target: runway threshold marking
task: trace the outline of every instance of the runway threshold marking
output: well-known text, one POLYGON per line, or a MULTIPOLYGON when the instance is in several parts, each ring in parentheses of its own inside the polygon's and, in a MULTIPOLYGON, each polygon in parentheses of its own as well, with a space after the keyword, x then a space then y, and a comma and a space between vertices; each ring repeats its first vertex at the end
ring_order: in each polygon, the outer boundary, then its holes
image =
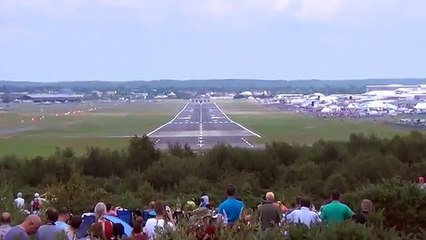
POLYGON ((240 139, 252 148, 254 148, 254 146, 244 138, 242 138, 240 139))
POLYGON ((229 118, 229 116, 223 112, 221 108, 215 103, 214 104, 219 111, 227 118, 230 123, 233 123, 237 125, 241 128, 253 135, 259 138, 261 138, 261 135, 260 135, 245 127, 229 118))
POLYGON ((186 108, 189 104, 188 102, 181 110, 181 111, 176 114, 171 120, 164 124, 152 131, 147 134, 148 137, 162 128, 171 123, 178 118, 178 117, 186 108))

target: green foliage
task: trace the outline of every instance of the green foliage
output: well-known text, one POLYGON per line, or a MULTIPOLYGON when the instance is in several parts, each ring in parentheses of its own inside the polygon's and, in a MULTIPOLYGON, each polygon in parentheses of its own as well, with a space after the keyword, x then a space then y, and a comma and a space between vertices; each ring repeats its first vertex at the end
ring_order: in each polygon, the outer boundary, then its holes
MULTIPOLYGON (((299 236, 303 239, 353 239, 345 237, 352 234, 358 239, 397 239, 404 234, 404 239, 409 239, 408 234, 417 234, 419 238, 425 235, 422 229, 426 224, 426 193, 410 183, 418 176, 426 172, 426 138, 422 134, 414 133, 407 136, 388 139, 380 139, 373 136, 351 135, 349 142, 320 141, 310 146, 298 146, 285 143, 270 143, 265 150, 253 149, 240 149, 222 145, 197 155, 185 146, 171 145, 168 152, 159 152, 147 136, 132 138, 127 149, 113 151, 96 147, 87 147, 87 154, 81 157, 75 155, 72 149, 56 149, 55 154, 47 158, 39 157, 28 159, 20 159, 13 156, 6 156, 0 160, 0 193, 3 198, 0 210, 14 211, 12 205, 14 195, 19 191, 23 191, 28 202, 34 192, 46 193, 51 205, 57 207, 68 206, 78 213, 92 207, 98 200, 132 208, 143 208, 150 200, 163 199, 169 204, 183 203, 192 198, 197 201, 201 192, 206 192, 210 197, 213 204, 217 205, 225 198, 224 187, 230 183, 235 184, 238 189, 237 195, 244 200, 248 208, 256 207, 266 191, 274 191, 278 200, 290 207, 297 195, 309 195, 319 207, 329 195, 330 189, 337 189, 345 193, 344 198, 356 211, 361 200, 365 198, 371 199, 376 207, 376 212, 370 215, 370 223, 368 227, 355 225, 351 225, 326 231, 322 229, 307 231, 297 228, 291 230, 290 235, 299 236), (392 227, 399 233, 392 232, 392 227), (339 238, 333 238, 330 234, 339 238)), ((259 233, 247 233, 246 239, 257 239, 259 233)), ((266 239, 275 237, 273 232, 260 236, 266 239)), ((225 233, 224 239, 230 239, 231 233, 225 233)))

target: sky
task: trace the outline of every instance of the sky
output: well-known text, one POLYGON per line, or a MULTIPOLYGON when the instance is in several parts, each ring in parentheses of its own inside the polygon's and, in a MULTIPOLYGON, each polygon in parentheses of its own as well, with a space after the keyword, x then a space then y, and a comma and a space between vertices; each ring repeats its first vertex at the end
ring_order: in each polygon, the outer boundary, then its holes
POLYGON ((212 79, 233 78, 256 79, 350 79, 373 78, 426 78, 426 0, 420 0, 0 0, 0 79, 20 81, 69 81, 102 80, 116 81, 170 79, 212 79))

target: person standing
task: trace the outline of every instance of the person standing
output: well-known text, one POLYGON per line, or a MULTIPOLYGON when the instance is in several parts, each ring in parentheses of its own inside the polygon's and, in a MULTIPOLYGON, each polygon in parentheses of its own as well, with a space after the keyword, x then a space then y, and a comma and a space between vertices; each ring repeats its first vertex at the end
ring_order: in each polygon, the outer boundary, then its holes
POLYGON ((235 186, 231 184, 226 187, 226 191, 227 199, 219 205, 217 220, 218 223, 226 226, 231 227, 239 220, 243 219, 244 217, 244 212, 245 206, 243 202, 235 198, 236 190, 237 190, 235 186))
POLYGON ((66 238, 66 234, 65 230, 55 225, 55 223, 58 219, 58 215, 59 215, 57 210, 53 208, 48 208, 46 211, 45 215, 46 219, 46 223, 39 228, 36 234, 35 240, 47 240, 60 239, 64 239, 66 238))
POLYGON ((5 238, 4 237, 9 231, 12 227, 11 226, 11 218, 10 213, 6 212, 4 212, 1 214, 0 221, 0 238, 1 240, 5 238))
POLYGON ((65 230, 69 228, 69 225, 67 224, 68 220, 69 222, 70 216, 68 208, 65 207, 61 208, 60 208, 58 212, 58 220, 54 224, 60 228, 65 230))
POLYGON ((354 214, 354 212, 346 205, 340 202, 340 192, 336 190, 332 190, 331 197, 332 201, 324 206, 321 212, 320 216, 322 221, 326 223, 326 225, 332 224, 335 223, 339 224, 344 222, 346 220, 350 219, 354 214))
POLYGON ((300 208, 292 211, 291 213, 287 215, 287 223, 290 224, 302 224, 308 227, 309 228, 314 225, 317 225, 321 223, 321 220, 319 216, 316 212, 310 210, 311 204, 311 200, 305 197, 300 198, 300 208))
POLYGON ((264 230, 271 228, 278 227, 282 219, 282 214, 280 208, 275 203, 275 196, 273 192, 268 192, 265 196, 265 200, 258 208, 256 220, 259 220, 261 224, 261 229, 264 230))
POLYGON ((25 205, 25 201, 23 197, 23 194, 20 192, 18 192, 16 199, 14 201, 14 206, 18 209, 22 210, 23 209, 25 205))
POLYGON ((30 240, 29 236, 35 234, 39 228, 41 224, 41 220, 39 216, 35 215, 30 215, 19 225, 11 228, 6 235, 5 234, 4 240, 17 240, 15 239, 24 240, 30 240))

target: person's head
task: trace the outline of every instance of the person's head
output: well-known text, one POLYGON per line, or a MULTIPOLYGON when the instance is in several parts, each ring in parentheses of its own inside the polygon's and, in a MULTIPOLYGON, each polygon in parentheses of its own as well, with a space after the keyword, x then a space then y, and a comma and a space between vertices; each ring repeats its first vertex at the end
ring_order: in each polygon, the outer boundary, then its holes
POLYGON ((371 200, 367 199, 363 199, 361 203, 361 209, 362 213, 367 214, 368 214, 373 211, 373 204, 371 200))
POLYGON ((70 227, 74 229, 78 229, 80 226, 82 222, 82 218, 79 216, 77 215, 75 215, 71 217, 70 223, 70 227))
POLYGON ((236 191, 236 187, 232 184, 231 184, 227 186, 226 189, 226 193, 228 197, 232 197, 235 196, 236 191))
POLYGON ((6 225, 4 224, 10 225, 11 221, 11 217, 10 213, 6 212, 3 212, 1 215, 0 220, 0 224, 2 225, 6 225))
POLYGON ((58 213, 59 217, 58 215, 58 220, 63 221, 61 222, 66 222, 68 221, 70 217, 69 213, 69 209, 67 207, 63 207, 59 209, 58 213))
POLYGON ((35 193, 34 196, 35 198, 39 198, 40 197, 39 193, 35 193))
POLYGON ((156 202, 155 201, 151 201, 149 204, 149 209, 151 209, 151 210, 155 208, 155 204, 156 202))
POLYGON ((106 205, 106 210, 107 212, 111 211, 113 207, 112 204, 108 203, 106 205))
POLYGON ((141 234, 142 232, 142 226, 140 225, 135 225, 132 230, 132 234, 141 234))
POLYGON ((29 215, 23 222, 20 226, 24 229, 27 234, 31 235, 36 233, 42 222, 41 221, 40 217, 36 215, 29 215))
POLYGON ((334 201, 340 200, 340 192, 338 190, 334 189, 333 191, 332 189, 331 195, 331 199, 334 201))
POLYGON ((123 237, 124 233, 124 226, 120 223, 114 223, 113 226, 113 236, 116 237, 121 237, 119 238, 123 237))
POLYGON ((270 201, 271 202, 275 201, 275 196, 273 192, 267 192, 265 196, 266 201, 270 201))
POLYGON ((23 196, 24 195, 20 192, 17 193, 17 198, 22 198, 23 196))
POLYGON ((299 208, 301 204, 301 199, 304 197, 300 196, 297 196, 295 200, 294 207, 292 204, 292 207, 299 208))
POLYGON ((165 213, 165 207, 162 201, 156 201, 154 205, 154 211, 156 212, 157 216, 163 216, 165 213))
POLYGON ((192 220, 194 221, 201 222, 205 224, 208 224, 212 216, 210 210, 204 207, 200 207, 200 208, 195 209, 192 214, 192 220))
POLYGON ((51 223, 53 223, 57 221, 59 215, 57 210, 53 208, 48 208, 45 213, 46 218, 46 222, 51 223))
POLYGON ((103 230, 103 226, 102 222, 98 222, 90 226, 89 233, 90 237, 92 237, 100 239, 106 239, 105 234, 103 230))
POLYGON ((420 176, 419 178, 418 176, 418 183, 422 184, 425 183, 424 177, 420 176))
POLYGON ((100 202, 95 205, 95 207, 94 212, 97 219, 98 219, 106 214, 107 210, 106 212, 106 205, 102 202, 100 202))
POLYGON ((310 199, 306 197, 302 197, 300 201, 300 206, 303 207, 310 208, 311 206, 311 201, 310 199))

